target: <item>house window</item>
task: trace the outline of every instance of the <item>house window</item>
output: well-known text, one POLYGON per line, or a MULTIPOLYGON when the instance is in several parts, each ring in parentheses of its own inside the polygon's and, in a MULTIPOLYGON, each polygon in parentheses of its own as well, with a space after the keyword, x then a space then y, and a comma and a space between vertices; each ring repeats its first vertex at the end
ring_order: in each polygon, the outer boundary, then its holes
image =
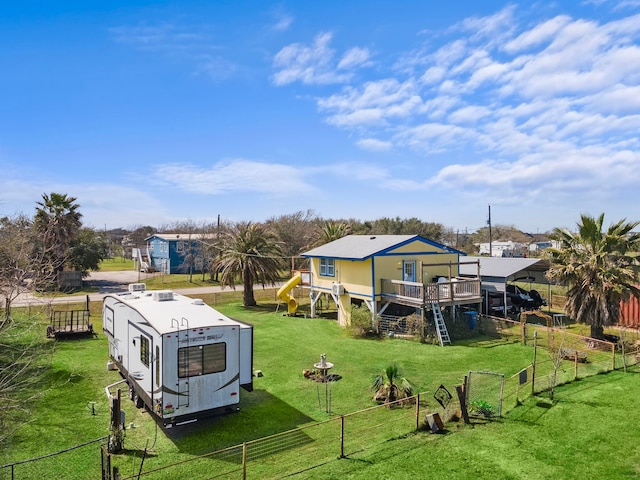
POLYGON ((335 276, 335 260, 331 258, 320 258, 320 275, 323 276, 331 276, 331 277, 335 276))
POLYGON ((211 344, 180 348, 178 351, 178 376, 182 378, 226 371, 226 343, 211 344))
POLYGON ((150 359, 149 340, 146 336, 140 336, 140 360, 148 369, 150 359))

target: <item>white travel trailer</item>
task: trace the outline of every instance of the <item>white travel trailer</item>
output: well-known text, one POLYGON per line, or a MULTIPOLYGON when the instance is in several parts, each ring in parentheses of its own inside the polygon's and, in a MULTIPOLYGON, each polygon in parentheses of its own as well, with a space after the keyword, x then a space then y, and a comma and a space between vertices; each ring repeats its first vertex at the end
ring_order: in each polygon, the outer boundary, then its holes
POLYGON ((105 296, 103 304, 103 328, 108 338, 110 361, 108 367, 117 367, 129 386, 129 396, 139 408, 145 406, 159 418, 166 427, 195 420, 218 409, 238 405, 240 396, 239 387, 252 392, 253 360, 253 327, 225 316, 199 299, 194 299, 169 291, 144 291, 144 284, 130 284, 128 293, 105 296))

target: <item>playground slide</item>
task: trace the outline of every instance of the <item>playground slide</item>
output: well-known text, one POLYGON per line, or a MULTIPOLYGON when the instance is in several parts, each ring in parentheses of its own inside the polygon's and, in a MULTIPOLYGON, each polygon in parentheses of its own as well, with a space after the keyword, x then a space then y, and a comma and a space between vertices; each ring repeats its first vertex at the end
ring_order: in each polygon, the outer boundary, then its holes
POLYGON ((298 306, 297 302, 294 297, 288 293, 296 286, 301 283, 302 278, 300 273, 296 273, 293 277, 284 284, 277 292, 277 296, 282 300, 287 303, 289 315, 294 315, 297 311, 298 306))

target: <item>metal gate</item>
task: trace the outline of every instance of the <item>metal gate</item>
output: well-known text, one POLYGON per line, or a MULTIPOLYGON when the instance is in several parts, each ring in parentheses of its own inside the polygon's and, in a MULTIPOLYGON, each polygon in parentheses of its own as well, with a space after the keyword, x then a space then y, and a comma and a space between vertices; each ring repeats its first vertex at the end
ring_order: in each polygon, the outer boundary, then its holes
POLYGON ((470 372, 467 377, 465 387, 465 395, 468 412, 470 416, 489 418, 496 417, 501 417, 503 397, 504 381, 504 375, 490 372, 470 372))

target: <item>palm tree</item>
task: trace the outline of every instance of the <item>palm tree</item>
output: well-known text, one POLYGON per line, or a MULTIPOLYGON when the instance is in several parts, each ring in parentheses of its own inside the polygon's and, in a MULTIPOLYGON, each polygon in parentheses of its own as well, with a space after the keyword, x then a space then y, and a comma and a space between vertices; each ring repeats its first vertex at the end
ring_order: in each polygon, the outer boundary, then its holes
POLYGON ((343 237, 350 234, 351 230, 350 226, 346 223, 342 222, 326 221, 322 227, 319 233, 317 243, 319 245, 323 245, 343 237))
POLYGON ((213 269, 220 272, 220 284, 226 286, 230 286, 235 289, 235 280, 240 276, 243 284, 243 305, 247 307, 256 305, 253 287, 255 283, 270 284, 274 286, 279 277, 279 264, 281 257, 281 251, 275 235, 263 224, 248 222, 239 222, 221 234, 220 252, 214 261, 213 269))
POLYGON ((374 401, 388 405, 394 402, 408 398, 412 395, 413 387, 407 379, 401 376, 399 369, 396 365, 390 365, 384 368, 382 372, 374 377, 371 387, 375 392, 373 397, 374 401))
POLYGON ((603 339, 604 327, 615 323, 619 320, 620 301, 629 298, 630 294, 640 298, 640 289, 634 286, 638 281, 639 271, 640 233, 632 233, 640 222, 626 222, 626 218, 613 224, 603 232, 604 213, 597 218, 582 214, 577 233, 562 229, 554 229, 552 238, 561 242, 560 248, 548 250, 548 254, 552 265, 547 274, 549 279, 558 281, 568 287, 565 309, 566 313, 577 321, 591 326, 591 337, 603 339))
POLYGON ((63 269, 71 245, 76 238, 82 225, 81 219, 82 215, 78 210, 80 206, 76 202, 77 198, 67 196, 67 194, 51 193, 50 195, 42 194, 42 201, 37 203, 35 219, 35 227, 44 246, 44 250, 52 252, 51 267, 55 273, 63 269))

